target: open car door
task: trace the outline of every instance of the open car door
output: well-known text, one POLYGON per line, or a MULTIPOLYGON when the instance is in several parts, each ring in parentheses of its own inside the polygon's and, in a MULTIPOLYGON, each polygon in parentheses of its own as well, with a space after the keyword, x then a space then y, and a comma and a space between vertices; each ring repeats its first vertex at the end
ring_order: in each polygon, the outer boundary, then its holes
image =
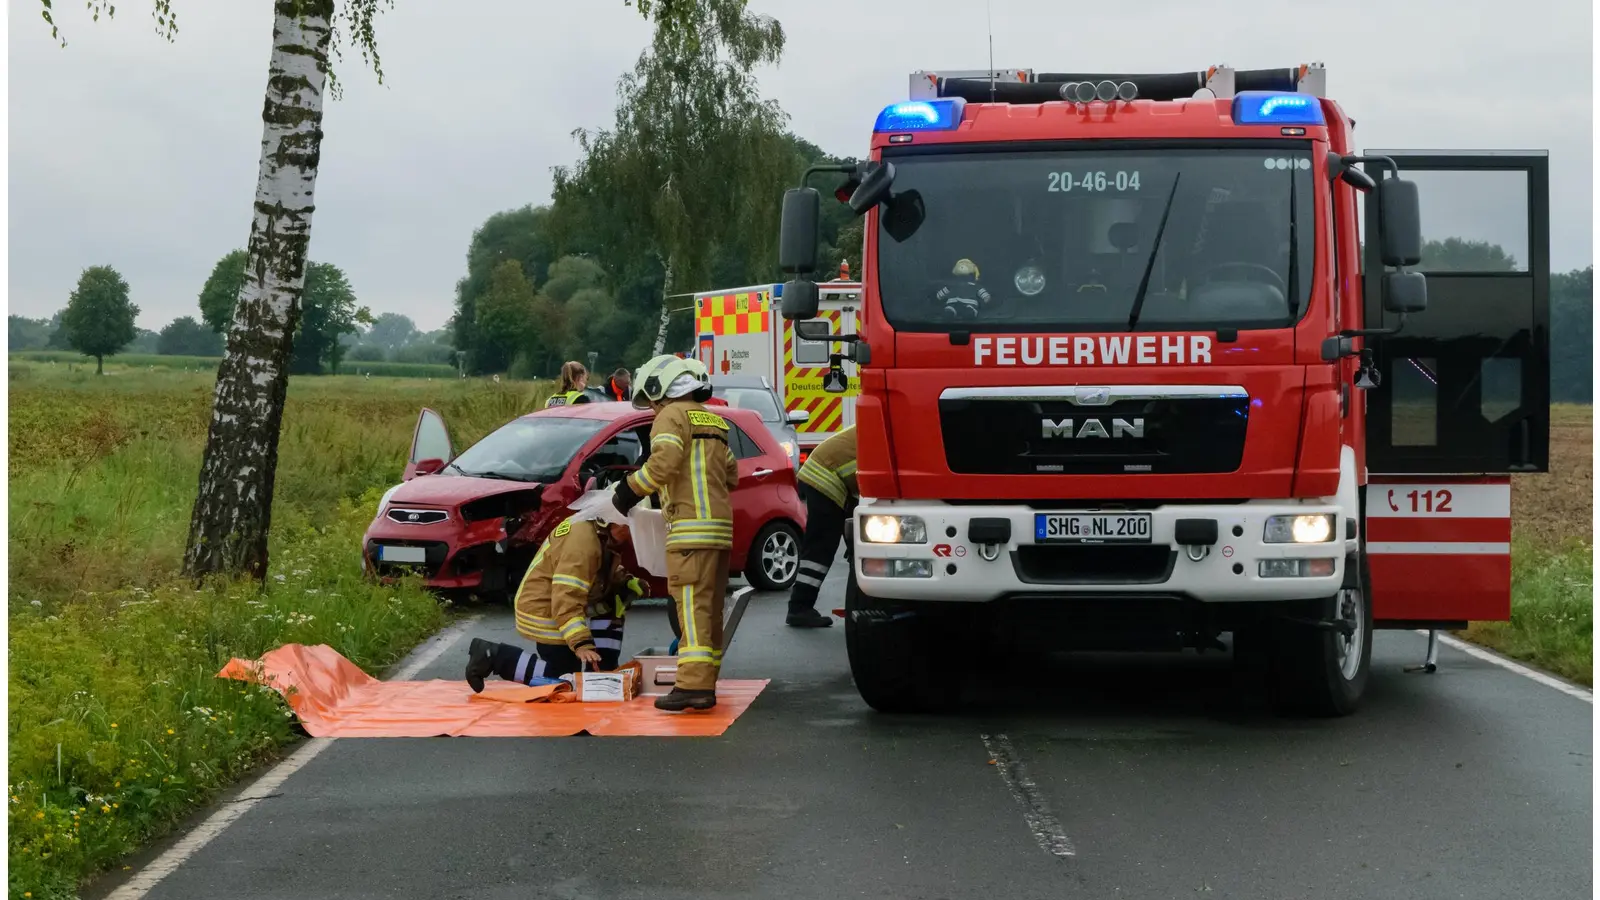
MULTIPOLYGON (((1409 317, 1400 333, 1371 341, 1382 383, 1365 392, 1368 483, 1363 503, 1374 625, 1380 628, 1462 628, 1470 620, 1509 620, 1511 592, 1511 474, 1547 472, 1549 456, 1549 202, 1548 155, 1540 151, 1368 151, 1394 160, 1404 178, 1417 184, 1424 241, 1423 258, 1412 269, 1427 275, 1428 309, 1409 317)), ((1364 301, 1367 327, 1394 328, 1398 318, 1384 312, 1377 203, 1367 202, 1365 213, 1364 301)), ((1368 175, 1387 177, 1377 165, 1367 165, 1368 175)))
POLYGON ((424 407, 421 412, 415 429, 407 464, 403 476, 403 481, 409 481, 418 476, 437 472, 454 459, 455 453, 452 441, 443 419, 437 412, 424 407))

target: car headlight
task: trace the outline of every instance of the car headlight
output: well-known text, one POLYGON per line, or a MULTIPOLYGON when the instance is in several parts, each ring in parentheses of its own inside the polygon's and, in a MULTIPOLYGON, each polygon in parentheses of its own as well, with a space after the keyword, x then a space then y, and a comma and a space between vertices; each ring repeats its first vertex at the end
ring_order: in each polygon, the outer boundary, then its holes
POLYGON ((1038 294, 1044 289, 1046 282, 1045 276, 1042 270, 1035 266, 1029 265, 1018 270, 1014 277, 1014 285, 1019 292, 1027 296, 1033 296, 1038 294))
POLYGON ((780 444, 786 454, 792 461, 795 457, 796 453, 796 446, 794 442, 788 441, 781 441, 780 444))
POLYGON ((888 544, 918 544, 927 542, 927 532, 924 520, 920 516, 869 515, 862 518, 861 531, 863 540, 869 543, 888 544))
POLYGON ((1263 540, 1267 543, 1287 543, 1306 544, 1323 543, 1331 540, 1334 532, 1334 514, 1315 514, 1314 515, 1280 516, 1272 516, 1266 520, 1263 540))

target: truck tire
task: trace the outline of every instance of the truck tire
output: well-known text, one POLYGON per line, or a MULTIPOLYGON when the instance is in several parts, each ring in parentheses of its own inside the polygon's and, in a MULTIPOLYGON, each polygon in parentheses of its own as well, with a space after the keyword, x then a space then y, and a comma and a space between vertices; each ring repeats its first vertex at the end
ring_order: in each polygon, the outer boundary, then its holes
POLYGON ((1269 703, 1276 714, 1290 716, 1335 717, 1349 715, 1359 707, 1369 676, 1373 625, 1368 586, 1370 582, 1364 553, 1346 557, 1344 585, 1336 596, 1307 606, 1312 618, 1343 618, 1356 629, 1348 640, 1341 632, 1296 622, 1279 622, 1270 630, 1267 679, 1269 703))
POLYGON ((863 700, 876 711, 887 713, 930 712, 950 703, 956 687, 953 683, 940 681, 936 653, 940 646, 938 625, 928 614, 903 605, 874 599, 861 593, 852 570, 845 591, 845 638, 852 677, 863 700))

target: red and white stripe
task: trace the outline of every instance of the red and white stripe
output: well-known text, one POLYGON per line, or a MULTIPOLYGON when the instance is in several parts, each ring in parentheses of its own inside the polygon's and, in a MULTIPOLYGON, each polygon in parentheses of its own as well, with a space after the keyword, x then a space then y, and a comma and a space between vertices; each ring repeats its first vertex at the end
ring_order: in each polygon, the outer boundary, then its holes
POLYGON ((1507 620, 1510 612, 1510 552, 1511 530, 1509 478, 1438 478, 1395 476, 1373 477, 1366 489, 1366 541, 1375 619, 1429 621, 1507 620))

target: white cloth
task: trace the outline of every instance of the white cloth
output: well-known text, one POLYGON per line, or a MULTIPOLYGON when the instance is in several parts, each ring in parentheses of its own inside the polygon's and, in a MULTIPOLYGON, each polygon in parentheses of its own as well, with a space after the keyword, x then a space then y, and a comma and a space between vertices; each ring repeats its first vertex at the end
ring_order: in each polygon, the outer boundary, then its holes
POLYGON ((597 520, 606 524, 627 524, 627 520, 616 508, 614 501, 614 492, 605 490, 593 490, 586 493, 568 506, 576 512, 570 518, 577 521, 597 520))
POLYGON ((707 382, 703 381, 688 373, 683 373, 676 377, 668 387, 665 396, 669 399, 677 399, 688 395, 701 388, 709 386, 707 382))

